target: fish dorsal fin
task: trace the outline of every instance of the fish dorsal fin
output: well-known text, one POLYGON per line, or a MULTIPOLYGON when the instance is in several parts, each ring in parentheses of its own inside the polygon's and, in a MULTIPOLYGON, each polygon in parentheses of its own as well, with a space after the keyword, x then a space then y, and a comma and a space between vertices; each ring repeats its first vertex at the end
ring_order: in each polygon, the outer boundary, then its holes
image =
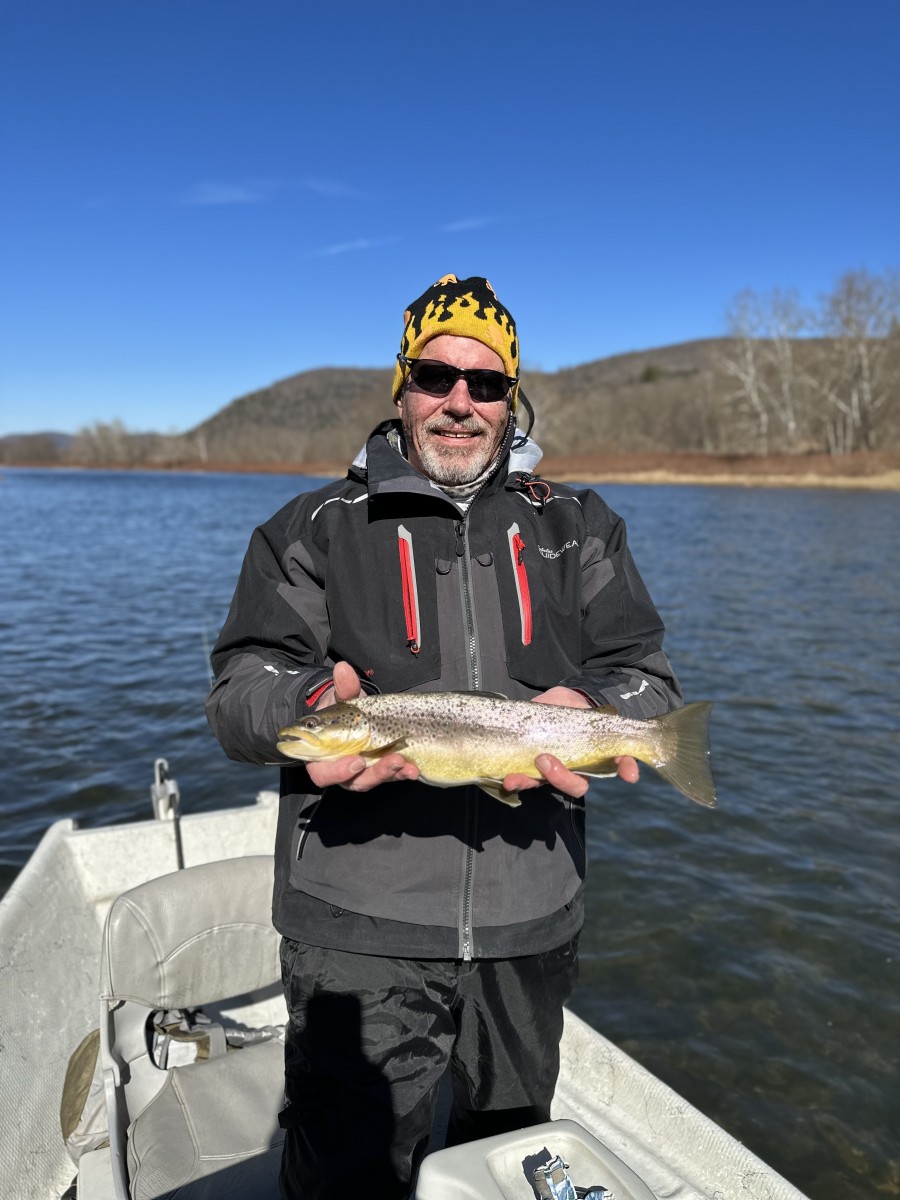
POLYGON ((519 807, 522 802, 518 792, 510 792, 503 788, 502 781, 495 779, 480 779, 473 782, 490 797, 510 807, 519 807))

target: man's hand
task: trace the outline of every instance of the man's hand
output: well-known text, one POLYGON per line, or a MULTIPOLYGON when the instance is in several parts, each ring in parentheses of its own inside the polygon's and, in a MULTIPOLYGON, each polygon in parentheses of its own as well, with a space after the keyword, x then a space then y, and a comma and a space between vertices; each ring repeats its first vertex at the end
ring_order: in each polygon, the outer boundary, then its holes
MULTIPOLYGON (((418 778, 419 769, 399 754, 393 753, 383 757, 368 768, 360 756, 347 756, 327 762, 312 762, 307 764, 308 774, 317 787, 323 788, 337 784, 355 792, 364 792, 388 780, 406 780, 418 778)), ((317 705, 317 710, 339 701, 351 701, 361 694, 360 680, 354 670, 346 661, 335 664, 333 675, 333 687, 323 694, 317 705)))
MULTIPOLYGON (((539 754, 534 762, 544 779, 536 779, 520 774, 512 774, 503 779, 503 786, 507 791, 517 792, 540 786, 545 782, 567 795, 578 798, 583 797, 590 786, 588 778, 571 771, 555 756, 548 754, 539 754)), ((590 703, 580 692, 561 686, 556 686, 535 697, 532 702, 590 709, 590 703)), ((618 756, 615 760, 618 765, 618 777, 633 784, 639 778, 639 770, 636 761, 631 756, 618 756)))

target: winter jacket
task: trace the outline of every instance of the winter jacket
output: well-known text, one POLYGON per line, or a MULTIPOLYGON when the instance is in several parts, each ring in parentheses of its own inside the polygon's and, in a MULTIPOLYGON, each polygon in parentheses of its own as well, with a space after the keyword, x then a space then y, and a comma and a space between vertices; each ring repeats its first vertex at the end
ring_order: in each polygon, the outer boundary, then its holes
MULTIPOLYGON (((530 440, 508 434, 501 467, 464 508, 412 467, 388 440, 388 422, 376 429, 346 478, 295 498, 252 536, 230 611, 212 655, 216 680, 206 705, 211 726, 230 758, 257 763, 279 761, 276 732, 316 705, 338 660, 352 664, 367 691, 485 690, 524 700, 559 684, 580 690, 595 704, 612 704, 624 715, 647 719, 682 703, 678 685, 662 649, 663 626, 632 560, 623 522, 593 491, 544 482, 530 471, 540 453, 530 440)), ((350 951, 424 958, 504 957, 552 950, 582 926, 585 863, 584 804, 545 787, 528 791, 518 809, 499 804, 475 787, 439 789, 416 782, 385 783, 365 794, 315 787, 302 764, 282 765, 273 914, 277 929, 292 939, 350 951)))

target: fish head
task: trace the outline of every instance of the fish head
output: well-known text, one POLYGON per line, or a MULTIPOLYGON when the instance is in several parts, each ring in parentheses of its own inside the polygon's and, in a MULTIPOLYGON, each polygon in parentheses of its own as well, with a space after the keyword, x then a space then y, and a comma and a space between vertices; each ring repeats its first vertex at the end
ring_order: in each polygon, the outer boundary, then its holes
POLYGON ((340 702, 302 717, 297 723, 279 730, 277 747, 280 752, 290 758, 306 761, 327 761, 362 752, 370 745, 371 737, 369 724, 364 714, 351 703, 340 702))

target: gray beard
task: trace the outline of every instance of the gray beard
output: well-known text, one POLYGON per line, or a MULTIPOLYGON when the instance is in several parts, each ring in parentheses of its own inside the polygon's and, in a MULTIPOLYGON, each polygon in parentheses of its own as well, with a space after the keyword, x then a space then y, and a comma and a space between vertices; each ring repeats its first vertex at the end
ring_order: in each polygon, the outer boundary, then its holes
POLYGON ((456 456, 449 452, 446 456, 440 449, 430 447, 420 451, 420 457, 425 474, 433 481, 443 486, 458 486, 472 483, 482 475, 490 464, 487 455, 482 451, 463 462, 455 461, 456 456))
MULTIPOLYGON (((491 456, 491 448, 485 444, 480 446, 477 451, 464 458, 456 454, 453 450, 431 445, 420 447, 418 452, 424 475, 439 485, 449 487, 458 487, 466 485, 478 485, 491 475, 496 466, 497 459, 491 456)), ((404 421, 403 430, 406 447, 410 445, 411 439, 410 432, 404 421)), ((408 458, 408 452, 404 449, 404 456, 408 458)))

